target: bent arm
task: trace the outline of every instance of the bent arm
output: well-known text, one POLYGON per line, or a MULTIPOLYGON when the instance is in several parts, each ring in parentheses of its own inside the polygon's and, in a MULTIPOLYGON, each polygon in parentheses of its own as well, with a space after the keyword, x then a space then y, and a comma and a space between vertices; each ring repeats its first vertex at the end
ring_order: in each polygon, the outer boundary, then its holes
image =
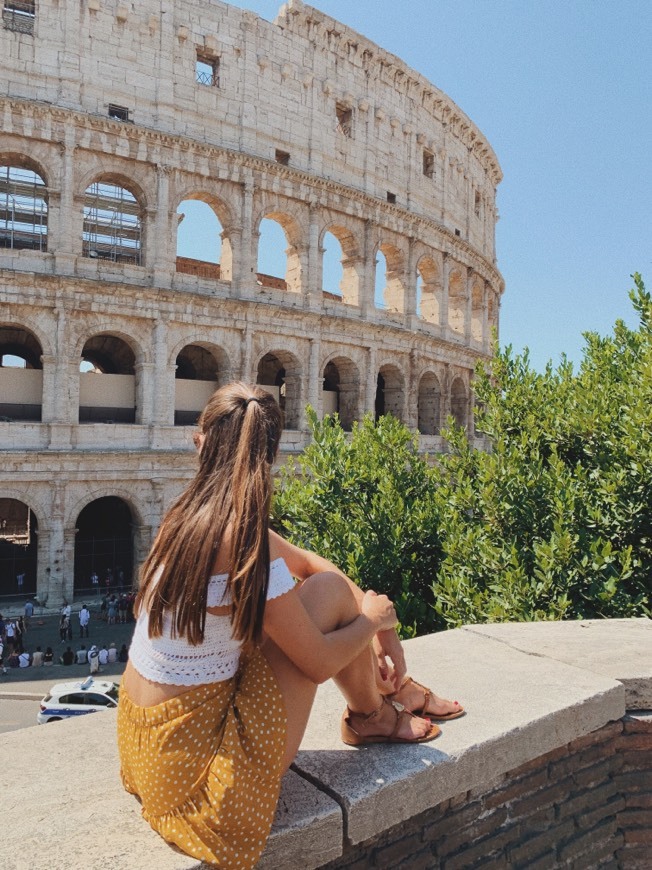
POLYGON ((292 576, 302 581, 315 574, 323 572, 335 572, 346 580, 359 606, 364 596, 364 591, 345 575, 334 563, 311 551, 302 549, 290 543, 270 529, 269 529, 271 559, 283 558, 292 576))
POLYGON ((338 673, 368 646, 378 629, 377 623, 362 612, 346 625, 325 633, 320 631, 303 604, 298 589, 294 589, 266 603, 263 628, 266 634, 309 679, 316 683, 321 683, 338 673))
MULTIPOLYGON (((291 574, 299 580, 304 580, 314 574, 327 571, 335 572, 345 579, 359 607, 364 597, 364 591, 341 571, 336 565, 316 553, 302 549, 290 543, 270 529, 270 553, 272 559, 283 557, 291 574)), ((405 658, 399 637, 395 629, 391 629, 378 631, 373 639, 374 651, 377 658, 379 673, 386 691, 397 691, 406 673, 405 658), (387 666, 386 658, 390 659, 393 665, 391 669, 387 666)))

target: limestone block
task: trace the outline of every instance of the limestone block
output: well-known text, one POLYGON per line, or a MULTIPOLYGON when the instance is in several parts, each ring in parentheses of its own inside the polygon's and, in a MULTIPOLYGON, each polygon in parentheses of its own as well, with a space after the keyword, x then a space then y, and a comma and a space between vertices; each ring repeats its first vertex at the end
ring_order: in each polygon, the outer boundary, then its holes
POLYGON ((544 656, 618 681, 624 685, 627 709, 652 709, 652 621, 646 618, 527 623, 528 627, 520 623, 468 626, 464 631, 489 638, 533 656, 544 656))

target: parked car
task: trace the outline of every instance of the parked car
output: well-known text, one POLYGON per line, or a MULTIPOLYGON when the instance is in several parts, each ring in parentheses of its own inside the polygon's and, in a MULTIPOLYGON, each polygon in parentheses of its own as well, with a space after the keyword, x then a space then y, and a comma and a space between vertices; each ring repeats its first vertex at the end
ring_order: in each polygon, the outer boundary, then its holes
POLYGON ((82 682, 72 682, 55 684, 51 689, 42 699, 37 717, 38 724, 43 724, 98 711, 116 707, 118 700, 118 684, 108 681, 97 680, 90 676, 82 682))

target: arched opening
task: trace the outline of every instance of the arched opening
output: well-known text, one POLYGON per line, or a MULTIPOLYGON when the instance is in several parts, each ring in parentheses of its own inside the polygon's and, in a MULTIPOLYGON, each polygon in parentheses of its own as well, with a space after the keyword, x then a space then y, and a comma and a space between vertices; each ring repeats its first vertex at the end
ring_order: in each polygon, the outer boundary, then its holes
POLYGON ((298 429, 300 425, 301 413, 301 383, 299 362, 292 354, 286 351, 276 351, 264 355, 258 364, 257 371, 257 384, 263 387, 275 397, 284 415, 284 429, 298 429))
POLYGON ((448 325, 451 331, 462 336, 464 335, 465 327, 466 290, 464 277, 461 271, 457 270, 452 270, 449 276, 449 285, 448 292, 449 296, 448 315, 448 325))
POLYGON ((80 376, 79 423, 135 423, 136 392, 135 373, 135 355, 130 346, 122 339, 111 334, 100 334, 89 339, 84 346, 81 357, 80 376))
POLYGON ((111 495, 94 500, 79 513, 76 526, 74 570, 74 595, 98 595, 102 592, 117 592, 132 589, 134 556, 133 518, 130 508, 123 499, 111 495))
POLYGON ((375 302, 376 308, 382 309, 392 312, 405 313, 405 289, 403 279, 403 258, 401 252, 393 246, 388 244, 382 244, 377 251, 375 286, 375 302))
POLYGON ((41 421, 41 416, 43 385, 42 352, 40 343, 30 331, 21 327, 0 324, 0 421, 8 422, 16 420, 31 421, 41 421))
POLYGON ((451 386, 451 414, 457 426, 466 429, 468 420, 468 399, 466 387, 462 378, 456 376, 451 386))
POLYGON ((20 599, 33 597, 37 587, 37 546, 38 526, 36 517, 27 504, 17 499, 0 497, 0 600, 20 599))
POLYGON ((224 379, 222 375, 225 368, 208 349, 198 344, 191 344, 183 348, 176 358, 175 387, 175 425, 195 425, 200 414, 210 397, 224 379))
POLYGON ((323 373, 323 389, 322 398, 324 415, 338 413, 341 427, 346 431, 350 431, 354 422, 359 418, 359 402, 360 380, 358 369, 352 361, 344 357, 336 357, 327 364, 323 373))
POLYGON ((418 394, 418 431, 424 435, 438 435, 441 425, 441 388, 439 380, 433 372, 427 372, 420 378, 418 394))
POLYGON ((297 246, 291 242, 291 220, 288 216, 278 213, 265 215, 259 226, 258 258, 257 265, 257 284, 260 286, 296 292, 301 292, 301 265, 297 246))
POLYGON ((40 174, 30 167, 29 161, 25 160, 22 164, 0 165, 0 248, 47 251, 48 219, 48 204, 46 183, 40 174))
POLYGON ((419 261, 417 269, 417 315, 423 320, 429 323, 440 324, 440 275, 436 264, 431 258, 425 257, 419 261))
POLYGON ((350 232, 344 228, 333 226, 324 235, 322 245, 323 252, 322 269, 323 297, 349 305, 359 305, 359 290, 358 257, 354 238, 350 232))
POLYGON ((375 417, 377 421, 383 415, 389 414, 400 420, 404 418, 405 393, 403 376, 398 367, 390 365, 383 365, 378 374, 375 407, 375 417))
POLYGON ((142 237, 141 207, 134 194, 126 188, 109 180, 99 180, 92 183, 87 189, 84 196, 83 256, 95 259, 104 259, 116 262, 141 265, 142 237))
POLYGON ((484 287, 483 282, 480 278, 476 278, 473 283, 472 288, 471 334, 472 340, 481 344, 483 337, 483 303, 484 287))
POLYGON ((343 257, 342 247, 333 232, 326 232, 323 238, 322 247, 323 251, 322 260, 322 285, 324 298, 331 299, 335 301, 343 301, 342 283, 343 271, 342 263, 343 257))
POLYGON ((225 281, 232 281, 232 250, 230 238, 224 232, 216 206, 204 199, 194 197, 182 201, 177 208, 178 221, 176 271, 195 275, 199 277, 225 281))

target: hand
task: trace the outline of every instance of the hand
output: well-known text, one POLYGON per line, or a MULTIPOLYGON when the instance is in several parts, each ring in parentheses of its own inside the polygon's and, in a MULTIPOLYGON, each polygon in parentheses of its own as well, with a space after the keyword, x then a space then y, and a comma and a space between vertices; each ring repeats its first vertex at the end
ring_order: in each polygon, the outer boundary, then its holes
POLYGON ((373 641, 373 647, 377 662, 379 675, 378 688, 384 694, 395 692, 399 690, 407 671, 404 653, 400 640, 395 629, 378 632, 373 641), (388 659, 392 662, 392 668, 388 664, 388 659))
POLYGON ((361 613, 369 619, 374 624, 376 632, 394 628, 398 620, 392 603, 386 595, 379 595, 372 590, 368 590, 365 594, 361 604, 361 613))

